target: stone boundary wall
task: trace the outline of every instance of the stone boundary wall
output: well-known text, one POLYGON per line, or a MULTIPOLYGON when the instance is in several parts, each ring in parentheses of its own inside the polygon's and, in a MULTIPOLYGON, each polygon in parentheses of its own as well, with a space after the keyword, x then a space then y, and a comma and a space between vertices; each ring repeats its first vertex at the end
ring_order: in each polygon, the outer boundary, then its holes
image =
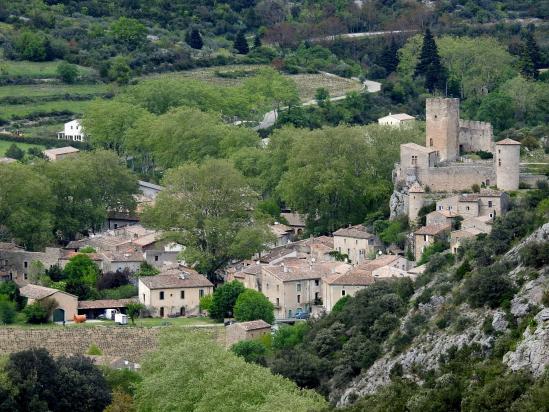
POLYGON ((432 192, 443 191, 454 191, 469 190, 474 183, 477 183, 479 186, 488 179, 491 185, 496 184, 496 177, 493 165, 473 165, 461 164, 425 169, 418 169, 418 180, 425 186, 429 186, 432 192))
MULTIPOLYGON (((105 356, 121 357, 132 362, 140 362, 143 355, 157 348, 159 334, 167 327, 107 327, 103 326, 91 327, 63 327, 22 328, 0 328, 0 356, 32 348, 45 348, 54 356, 85 354, 93 343, 97 345, 105 356)), ((184 327, 191 333, 198 330, 214 333, 218 340, 224 339, 224 328, 206 327, 197 328, 193 327, 184 327)))
POLYGON ((491 123, 469 120, 465 120, 459 119, 459 144, 462 145, 465 151, 477 151, 481 150, 491 152, 495 151, 494 150, 493 131, 491 123))

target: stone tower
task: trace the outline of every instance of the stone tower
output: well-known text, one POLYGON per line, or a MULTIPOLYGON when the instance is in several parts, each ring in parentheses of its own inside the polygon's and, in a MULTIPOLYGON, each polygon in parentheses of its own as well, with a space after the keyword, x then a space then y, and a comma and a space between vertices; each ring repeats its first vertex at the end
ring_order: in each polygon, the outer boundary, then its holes
POLYGON ((424 204, 424 195, 425 191, 422 187, 418 182, 414 182, 409 190, 408 209, 408 216, 410 223, 414 223, 417 219, 419 211, 424 204))
POLYGON ((511 139, 505 139, 496 143, 495 170, 496 168, 496 182, 498 189, 508 191, 517 190, 519 187, 520 161, 520 143, 511 139))
POLYGON ((456 159, 459 153, 458 149, 459 133, 459 99, 453 98, 428 98, 426 101, 426 147, 438 151, 440 161, 452 161, 456 159))

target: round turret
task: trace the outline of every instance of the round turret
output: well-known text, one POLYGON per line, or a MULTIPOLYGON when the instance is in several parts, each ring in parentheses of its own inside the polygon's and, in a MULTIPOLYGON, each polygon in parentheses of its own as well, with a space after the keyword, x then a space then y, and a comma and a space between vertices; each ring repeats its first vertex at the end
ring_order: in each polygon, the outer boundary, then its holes
POLYGON ((496 182, 498 189, 506 191, 511 191, 519 189, 520 159, 520 143, 511 139, 505 139, 496 143, 495 170, 496 168, 496 182))
POLYGON ((415 222, 417 219, 419 211, 424 205, 424 197, 425 191, 422 187, 418 182, 414 182, 409 190, 408 203, 408 215, 410 223, 415 222))

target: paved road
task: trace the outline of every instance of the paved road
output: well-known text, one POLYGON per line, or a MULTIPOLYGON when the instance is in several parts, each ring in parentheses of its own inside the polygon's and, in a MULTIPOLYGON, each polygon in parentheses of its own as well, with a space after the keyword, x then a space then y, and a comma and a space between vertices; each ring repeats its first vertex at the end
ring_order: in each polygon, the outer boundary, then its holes
POLYGON ((387 31, 362 32, 356 33, 346 33, 323 37, 310 39, 310 41, 329 41, 339 39, 351 39, 360 38, 381 36, 398 34, 409 33, 417 32, 417 30, 391 30, 387 31))

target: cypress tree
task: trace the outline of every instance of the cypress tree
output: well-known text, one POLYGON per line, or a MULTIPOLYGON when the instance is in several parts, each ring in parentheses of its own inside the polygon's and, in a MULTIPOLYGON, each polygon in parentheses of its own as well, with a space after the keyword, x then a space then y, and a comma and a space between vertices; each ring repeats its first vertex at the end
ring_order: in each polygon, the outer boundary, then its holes
POLYGON ((189 43, 188 41, 189 46, 193 48, 194 49, 202 49, 203 45, 203 41, 199 31, 197 30, 199 29, 192 29, 192 30, 189 37, 189 43))
POLYGON ((526 49, 534 67, 536 71, 541 68, 542 64, 542 60, 540 50, 538 45, 534 37, 532 32, 528 31, 525 35, 525 43, 526 49))
POLYGON ((242 30, 238 32, 234 42, 234 47, 238 52, 240 54, 246 54, 249 52, 249 48, 248 43, 245 37, 244 31, 242 30))
POLYGON ((428 91, 432 92, 437 89, 440 90, 444 90, 447 78, 447 73, 440 60, 437 47, 433 36, 430 30, 426 29, 423 42, 420 58, 415 70, 415 76, 423 76, 425 79, 425 86, 428 91))
POLYGON ((253 48, 258 48, 262 46, 262 44, 261 39, 259 34, 256 34, 254 38, 253 48))
POLYGON ((384 50, 381 56, 381 66, 385 68, 388 74, 396 70, 399 63, 398 52, 398 46, 394 38, 392 38, 391 43, 384 50))
POLYGON ((521 49, 519 63, 521 73, 524 77, 531 78, 537 78, 537 71, 534 63, 531 56, 530 51, 525 44, 521 49))

